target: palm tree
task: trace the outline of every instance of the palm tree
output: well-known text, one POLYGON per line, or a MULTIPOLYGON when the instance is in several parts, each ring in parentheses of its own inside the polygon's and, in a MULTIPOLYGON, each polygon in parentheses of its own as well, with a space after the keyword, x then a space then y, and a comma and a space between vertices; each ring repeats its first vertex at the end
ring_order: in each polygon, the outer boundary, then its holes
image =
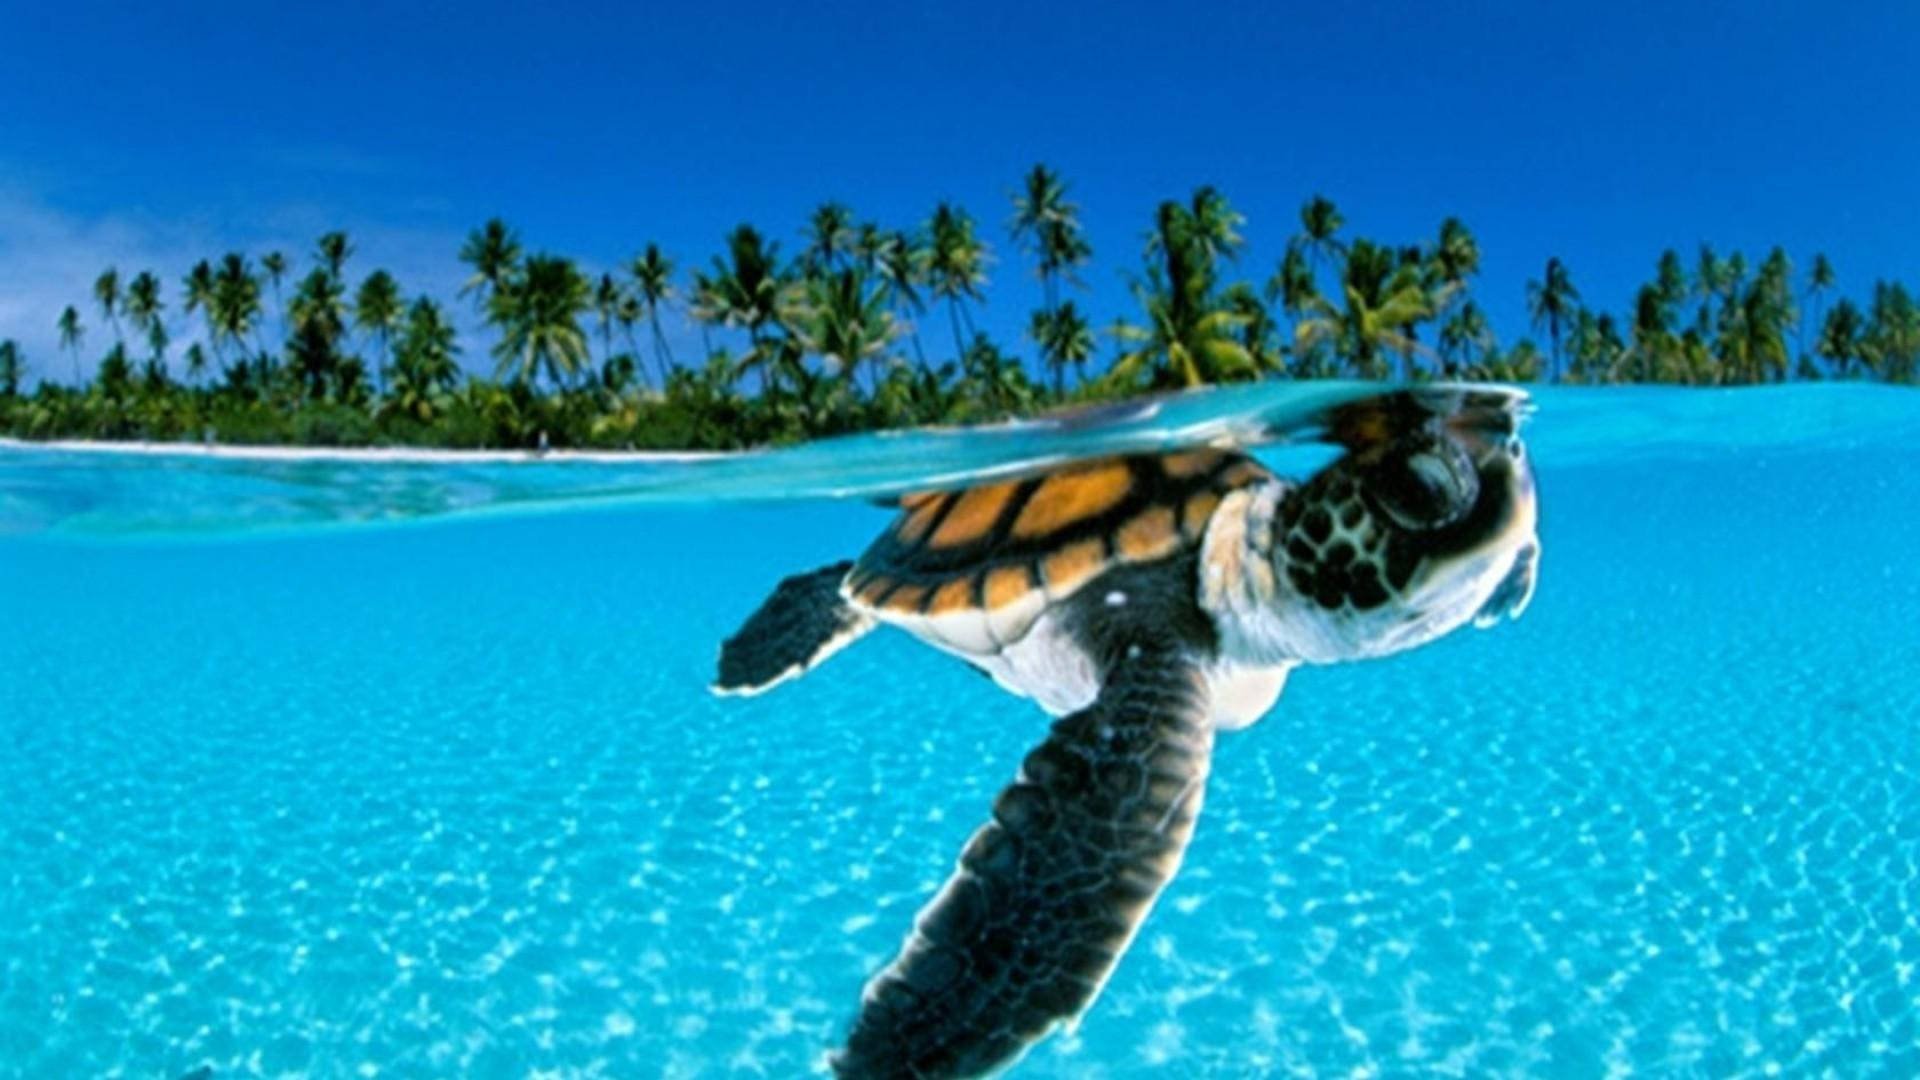
POLYGON ((1309 350, 1323 342, 1353 365, 1360 377, 1382 380, 1391 374, 1387 353, 1397 353, 1408 359, 1407 377, 1412 376, 1411 357, 1419 348, 1413 332, 1416 325, 1434 314, 1433 296, 1422 282, 1418 264, 1397 258, 1394 252, 1359 238, 1348 249, 1341 270, 1339 304, 1315 293, 1306 298, 1294 332, 1296 350, 1309 350))
MULTIPOLYGON (((807 350, 823 358, 830 373, 843 380, 851 380, 863 360, 883 358, 897 331, 883 288, 871 280, 866 271, 850 267, 830 274, 810 276, 805 282, 803 298, 797 302, 791 316, 799 342, 807 350)), ((880 382, 876 372, 874 386, 880 382)))
POLYGON ((1738 253, 1708 268, 1708 287, 1721 301, 1714 325, 1713 352, 1719 364, 1715 382, 1758 382, 1787 375, 1790 363, 1785 335, 1797 316, 1791 304, 1790 267, 1783 251, 1777 248, 1766 258, 1753 282, 1747 284, 1745 259, 1738 253))
POLYGON ((1434 318, 1445 318, 1466 295, 1469 279, 1478 272, 1481 256, 1477 241, 1459 218, 1449 217, 1442 221, 1432 252, 1422 254, 1423 272, 1432 300, 1434 318))
POLYGON ((219 269, 212 275, 212 292, 207 302, 206 312, 216 352, 222 339, 230 341, 245 351, 247 336, 254 332, 261 309, 259 281, 243 254, 229 253, 223 256, 219 269))
POLYGON ((1247 318, 1220 304, 1214 293, 1214 254, 1219 250, 1221 214, 1204 189, 1194 197, 1194 209, 1206 208, 1211 220, 1204 223, 1196 212, 1172 201, 1162 203, 1156 215, 1156 226, 1146 245, 1149 264, 1146 279, 1132 282, 1132 289, 1146 316, 1146 326, 1116 323, 1116 336, 1127 346, 1107 374, 1110 386, 1133 387, 1144 374, 1153 385, 1197 385, 1257 375, 1256 360, 1236 334, 1246 325, 1247 318))
POLYGON ((905 327, 913 348, 917 368, 923 380, 931 376, 918 330, 918 320, 914 317, 925 313, 926 306, 919 289, 927 283, 927 267, 931 260, 906 232, 898 230, 883 232, 875 230, 865 243, 866 257, 871 260, 873 273, 884 291, 889 308, 895 315, 896 323, 905 327))
POLYGON ((1668 325, 1672 329, 1672 321, 1678 317, 1679 307, 1687 297, 1687 280, 1680 258, 1671 248, 1662 253, 1657 265, 1655 287, 1659 301, 1668 313, 1668 325))
POLYGON ((1316 272, 1322 259, 1329 259, 1343 252, 1344 247, 1337 238, 1338 231, 1346 222, 1332 201, 1316 193, 1301 207, 1300 216, 1303 233, 1295 239, 1305 250, 1316 272))
POLYGON ((121 302, 121 294, 119 278, 116 268, 109 267, 97 277, 93 287, 94 295, 106 320, 113 329, 117 341, 121 337, 118 319, 121 302))
POLYGON ((1607 383, 1616 380, 1625 360, 1626 349, 1613 316, 1608 313, 1596 313, 1583 307, 1576 311, 1570 349, 1572 359, 1567 375, 1572 381, 1595 384, 1607 383))
POLYGON ((665 386, 671 361, 671 352, 660 325, 660 309, 676 298, 677 292, 672 283, 674 263, 664 256, 656 244, 649 243, 644 252, 633 260, 629 267, 637 292, 637 299, 649 324, 653 348, 662 386, 665 386))
POLYGON ((352 408, 364 408, 368 403, 368 395, 366 384, 366 369, 364 361, 357 354, 340 358, 334 372, 333 396, 336 401, 352 408))
POLYGON ((441 400, 452 388, 458 373, 456 357, 459 351, 454 331, 435 302, 427 297, 420 297, 407 309, 398 347, 395 351, 393 384, 382 408, 387 411, 411 416, 422 422, 432 421, 441 400))
POLYGON ((603 345, 602 354, 603 365, 612 359, 611 343, 613 327, 619 319, 625 298, 625 288, 611 273, 603 272, 596 280, 592 295, 591 306, 598 322, 603 345))
POLYGON ((721 296, 718 278, 708 276, 699 271, 693 271, 689 302, 689 317, 700 330, 703 351, 710 361, 717 355, 727 352, 725 346, 715 347, 712 337, 712 328, 724 325, 723 317, 724 301, 721 296))
POLYGON ((1888 381, 1903 383, 1912 382, 1920 371, 1920 308, 1902 283, 1876 282, 1862 339, 1860 353, 1871 369, 1888 381))
POLYGON ((1480 253, 1477 242, 1465 225, 1456 217, 1447 217, 1441 224, 1433 256, 1436 274, 1441 283, 1459 285, 1478 272, 1480 261, 1480 253))
POLYGON ((274 250, 265 254, 262 259, 262 267, 266 274, 274 293, 276 308, 276 318, 280 335, 284 339, 286 332, 286 320, 285 307, 281 292, 281 283, 289 268, 288 259, 284 253, 274 250))
POLYGON ((1237 230, 1245 223, 1245 217, 1233 209, 1224 195, 1209 184, 1198 189, 1191 196, 1188 217, 1192 243, 1197 245, 1199 255, 1210 267, 1222 258, 1234 260, 1245 240, 1237 230))
POLYGON ((610 355, 602 363, 599 382, 600 387, 615 397, 623 396, 634 382, 637 374, 637 367, 634 354, 630 352, 623 352, 617 355, 610 355))
POLYGON ((1015 241, 1036 257, 1036 271, 1041 280, 1046 309, 1053 310, 1059 307, 1058 282, 1063 276, 1072 282, 1074 270, 1088 261, 1092 253, 1077 218, 1078 207, 1066 200, 1066 187, 1059 174, 1043 164, 1036 164, 1024 179, 1024 192, 1014 198, 1015 215, 1010 228, 1015 241))
POLYGON ((1793 303, 1791 284, 1792 266, 1784 250, 1777 246, 1769 252, 1743 302, 1745 319, 1751 343, 1752 377, 1755 381, 1786 378, 1790 369, 1787 334, 1799 321, 1799 313, 1793 303))
POLYGON ((1785 376, 1789 369, 1789 358, 1784 329, 1789 320, 1783 315, 1764 289, 1756 287, 1747 290, 1733 309, 1719 337, 1724 381, 1760 382, 1785 376))
MULTIPOLYGON (((347 308, 343 282, 322 268, 315 268, 297 286, 289 307, 292 329, 287 346, 288 357, 307 397, 314 400, 324 399, 335 391, 345 359, 339 352, 339 341, 345 332, 347 308)), ((222 317, 215 317, 216 325, 227 321, 222 317)), ((214 337, 216 352, 220 337, 214 337)))
POLYGON ((763 372, 763 385, 770 386, 778 369, 778 343, 769 340, 768 329, 779 324, 784 292, 790 280, 778 263, 778 245, 766 242, 752 226, 741 224, 728 237, 729 260, 713 259, 713 276, 695 273, 694 315, 702 321, 746 330, 753 347, 739 362, 741 372, 758 366, 763 372))
POLYGON ((156 355, 150 356, 141 366, 141 393, 149 399, 160 399, 164 397, 170 385, 165 365, 161 357, 157 353, 164 351, 166 333, 162 324, 154 323, 149 328, 150 343, 156 350, 156 355), (156 333, 160 339, 158 344, 154 345, 151 339, 156 333))
POLYGON ((988 256, 986 245, 976 236, 974 222, 965 211, 945 201, 939 203, 927 224, 926 281, 932 296, 947 301, 958 355, 964 355, 966 347, 962 332, 963 321, 968 332, 973 333, 971 318, 965 313, 964 302, 969 299, 985 301, 981 289, 985 282, 984 266, 988 256))
POLYGON ((1722 293, 1726 276, 1726 267, 1709 245, 1702 244, 1698 253, 1693 281, 1693 291, 1701 305, 1694 323, 1703 333, 1711 327, 1713 306, 1722 293))
POLYGON ((1056 397, 1064 392, 1064 372, 1069 361, 1061 350, 1067 345, 1060 319, 1059 280, 1063 277, 1075 283, 1074 271, 1091 257, 1091 248, 1083 236, 1077 217, 1077 207, 1066 200, 1066 187, 1059 174, 1042 163, 1034 166, 1024 179, 1024 192, 1014 197, 1015 215, 1009 228, 1016 242, 1036 257, 1036 271, 1042 283, 1044 307, 1032 313, 1028 333, 1040 346, 1043 358, 1052 371, 1056 397))
POLYGON ((1827 312, 1815 348, 1817 353, 1828 361, 1834 374, 1842 378, 1848 377, 1855 362, 1860 360, 1860 344, 1865 322, 1859 309, 1851 300, 1843 298, 1827 312))
POLYGON ((160 281, 151 272, 143 270, 128 282, 122 308, 135 332, 151 338, 151 329, 157 322, 164 305, 160 296, 160 281))
POLYGON ((803 267, 810 273, 825 273, 836 268, 844 261, 855 238, 850 208, 838 202, 826 202, 816 208, 805 231, 807 243, 801 257, 803 267))
POLYGON ((329 275, 337 280, 341 280, 345 261, 352 254, 353 249, 345 232, 336 230, 322 234, 318 239, 316 245, 316 257, 329 275))
POLYGON ((111 401, 119 401, 125 396, 130 385, 132 376, 132 367, 127 358, 124 343, 118 340, 100 363, 93 388, 103 397, 111 401))
POLYGON ((1013 198, 1015 214, 1009 228, 1013 238, 1027 250, 1037 254, 1042 246, 1042 234, 1047 223, 1071 212, 1065 201, 1065 186, 1059 174, 1043 163, 1036 163, 1023 179, 1024 191, 1013 198))
POLYGON ((1308 299, 1317 294, 1316 284, 1304 245, 1290 243, 1286 249, 1274 275, 1267 281, 1266 298, 1270 305, 1277 302, 1288 318, 1297 320, 1305 309, 1308 299))
POLYGON ((162 320, 155 318, 146 324, 145 335, 149 349, 149 357, 147 362, 150 368, 160 370, 163 382, 165 369, 164 355, 170 340, 169 335, 162 320))
POLYGON ((196 382, 202 378, 208 367, 208 358, 202 345, 198 342, 193 342, 187 348, 184 355, 186 366, 186 372, 189 380, 196 382))
POLYGON ((1473 301, 1467 300, 1459 306, 1439 329, 1438 346, 1443 365, 1442 373, 1449 378, 1459 377, 1462 373, 1474 369, 1480 357, 1493 348, 1494 338, 1484 313, 1473 301))
POLYGON ((19 345, 14 339, 0 340, 0 398, 12 399, 18 396, 19 389, 25 378, 25 365, 19 345))
POLYGON ((203 258, 195 264, 183 281, 184 289, 183 312, 188 316, 199 310, 207 327, 208 339, 218 356, 220 349, 220 340, 213 323, 213 299, 215 288, 212 265, 203 258))
POLYGON ((1499 358, 1490 358, 1487 374, 1490 378, 1506 381, 1530 382, 1539 379, 1542 373, 1542 365, 1537 347, 1531 340, 1523 339, 1499 358))
POLYGON ((70 351, 74 368, 75 387, 81 386, 84 378, 80 368, 79 351, 85 331, 76 308, 68 304, 59 317, 57 324, 60 337, 60 347, 70 351))
POLYGON ((1238 338, 1247 350, 1257 371, 1286 374, 1285 347, 1280 340, 1280 330, 1267 305, 1251 284, 1241 281, 1230 285, 1221 293, 1220 303, 1241 319, 1238 338))
POLYGON ((1002 352, 983 334, 976 334, 962 358, 961 364, 965 380, 970 386, 971 392, 965 396, 986 405, 991 415, 999 416, 1023 406, 1031 399, 1031 388, 1020 365, 1002 352))
POLYGON ((1805 336, 1807 323, 1824 325, 1821 308, 1825 293, 1835 285, 1837 279, 1833 267, 1824 253, 1816 253, 1809 275, 1806 297, 1812 311, 1812 317, 1801 324, 1801 351, 1805 353, 1805 336))
POLYGON ((1526 288, 1528 310, 1535 328, 1546 327, 1550 341, 1553 367, 1557 372, 1561 367, 1561 338, 1577 307, 1579 296, 1563 263, 1556 257, 1550 257, 1542 281, 1528 281, 1526 288))
POLYGON ((402 340, 401 353, 413 375, 430 383, 444 387, 451 387, 459 374, 456 358, 460 351, 454 327, 447 320, 439 304, 430 298, 423 296, 416 299, 407 311, 402 340))
POLYGON ((1724 281, 1728 301, 1730 304, 1745 283, 1748 265, 1745 253, 1736 250, 1723 262, 1726 274, 1724 281))
POLYGON ((1043 307, 1034 309, 1030 314, 1027 335, 1039 347, 1042 363, 1052 374, 1054 396, 1061 397, 1064 393, 1064 382, 1065 360, 1053 353, 1055 310, 1043 307))
POLYGON ((1658 282, 1641 286, 1636 294, 1630 332, 1627 366, 1622 374, 1627 380, 1639 382, 1670 381, 1679 374, 1671 369, 1675 342, 1672 331, 1673 314, 1666 301, 1658 282))
MULTIPOLYGON (((1091 358, 1095 349, 1095 341, 1092 327, 1070 299, 1053 311, 1048 326, 1049 338, 1044 347, 1048 362, 1062 368, 1070 365, 1074 368, 1076 383, 1085 383, 1085 363, 1091 358)), ((1056 384, 1056 394, 1061 388, 1056 384)))
POLYGON ((590 365, 586 337, 577 320, 590 306, 590 285, 570 259, 545 255, 528 256, 518 273, 493 293, 488 307, 493 321, 502 328, 502 337, 493 350, 497 361, 496 378, 511 377, 531 384, 543 373, 558 387, 590 365))
POLYGON ((473 272, 460 287, 458 296, 474 294, 476 307, 485 308, 491 298, 516 269, 522 253, 518 239, 498 217, 487 221, 481 229, 471 232, 459 253, 459 259, 473 267, 473 272))
POLYGON ((375 371, 377 388, 391 364, 390 336, 399 327, 403 312, 401 290, 395 279, 385 269, 377 269, 364 280, 356 295, 354 305, 354 322, 362 331, 372 334, 379 343, 381 360, 375 371))
POLYGON ((619 301, 614 312, 614 319, 619 325, 622 337, 627 346, 625 354, 633 364, 629 366, 637 366, 640 352, 633 330, 643 317, 643 310, 641 302, 632 289, 624 287, 620 291, 619 301))

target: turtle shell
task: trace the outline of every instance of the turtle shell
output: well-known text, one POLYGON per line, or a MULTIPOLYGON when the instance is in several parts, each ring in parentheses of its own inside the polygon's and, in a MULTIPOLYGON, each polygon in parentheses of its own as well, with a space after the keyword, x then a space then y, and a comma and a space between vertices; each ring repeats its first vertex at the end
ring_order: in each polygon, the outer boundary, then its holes
POLYGON ((857 607, 964 652, 989 653, 1021 639, 1047 605, 1063 600, 1114 564, 1152 561, 1198 543, 1216 506, 1225 493, 1269 478, 1268 470, 1243 455, 1205 449, 1161 455, 1136 455, 1086 461, 1029 478, 948 491, 913 494, 900 499, 901 512, 853 566, 841 591, 857 607))

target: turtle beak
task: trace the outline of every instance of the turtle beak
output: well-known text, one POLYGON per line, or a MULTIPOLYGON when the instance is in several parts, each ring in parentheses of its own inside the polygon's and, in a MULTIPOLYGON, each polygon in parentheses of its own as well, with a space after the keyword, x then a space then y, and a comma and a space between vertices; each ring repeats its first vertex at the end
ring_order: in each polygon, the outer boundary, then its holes
POLYGON ((1503 615, 1512 619, 1518 619, 1530 602, 1535 588, 1537 563, 1540 549, 1538 541, 1527 544, 1518 551, 1506 575, 1493 591, 1473 619, 1474 627, 1483 629, 1495 626, 1503 615))

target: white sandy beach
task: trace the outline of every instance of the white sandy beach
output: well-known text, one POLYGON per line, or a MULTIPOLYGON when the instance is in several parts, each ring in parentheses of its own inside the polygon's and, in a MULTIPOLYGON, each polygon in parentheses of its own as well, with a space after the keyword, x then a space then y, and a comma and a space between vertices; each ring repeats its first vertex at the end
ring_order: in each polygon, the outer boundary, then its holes
POLYGON ((0 437, 0 450, 28 450, 275 461, 336 461, 362 463, 574 463, 639 464, 713 460, 755 453, 749 450, 736 453, 689 451, 593 451, 459 450, 405 447, 355 448, 174 442, 74 440, 31 441, 0 437))

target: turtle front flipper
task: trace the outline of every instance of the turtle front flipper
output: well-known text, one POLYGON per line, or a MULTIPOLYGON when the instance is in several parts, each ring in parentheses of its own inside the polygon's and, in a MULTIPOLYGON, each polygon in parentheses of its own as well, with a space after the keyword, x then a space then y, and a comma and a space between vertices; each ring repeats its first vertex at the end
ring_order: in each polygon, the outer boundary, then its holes
POLYGON ((852 564, 844 561, 784 579, 732 637, 722 644, 713 691, 722 694, 755 694, 806 672, 871 629, 874 620, 851 607, 840 595, 840 588, 852 564))
POLYGON ((1184 855, 1202 800, 1213 738, 1200 671, 1185 650, 1144 644, 1125 649, 1094 704, 1055 723, 1048 738, 1027 756, 1014 783, 997 798, 991 820, 968 841, 953 877, 921 912, 899 956, 869 983, 845 1049, 832 1062, 839 1077, 972 1077, 1009 1065, 1053 1028, 1088 1008, 1184 855))

